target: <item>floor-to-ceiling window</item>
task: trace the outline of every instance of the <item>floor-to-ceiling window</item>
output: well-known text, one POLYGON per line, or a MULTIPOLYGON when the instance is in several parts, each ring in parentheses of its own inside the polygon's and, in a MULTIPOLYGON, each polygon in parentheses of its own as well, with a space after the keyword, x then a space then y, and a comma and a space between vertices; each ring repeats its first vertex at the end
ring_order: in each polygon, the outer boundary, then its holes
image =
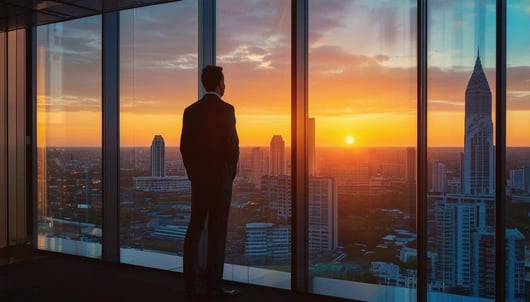
POLYGON ((182 163, 179 147, 183 111, 185 107, 196 101, 198 89, 198 26, 197 1, 190 0, 120 11, 120 241, 122 262, 170 270, 182 271, 182 261, 183 243, 190 216, 190 198, 191 188, 182 163))
POLYGON ((494 119, 492 114, 495 110, 496 2, 487 0, 451 1, 434 1, 428 1, 428 118, 428 163, 428 192, 427 239, 428 253, 433 259, 428 264, 428 278, 429 302, 441 299, 460 299, 464 301, 493 300, 495 296, 495 190, 494 119))
MULTIPOLYGON (((370 1, 309 0, 309 117, 307 121, 308 189, 308 222, 309 290, 314 293, 364 300, 407 301, 416 300, 416 241, 427 241, 428 300, 493 301, 495 291, 495 220, 495 172, 502 167, 507 177, 506 288, 507 301, 524 301, 528 291, 525 287, 525 263, 529 236, 530 148, 527 138, 529 43, 524 30, 528 22, 528 2, 520 0, 508 1, 507 83, 507 133, 506 166, 494 168, 495 56, 495 30, 496 0, 428 1, 428 155, 427 168, 428 238, 417 238, 415 230, 416 194, 416 67, 416 0, 370 1)), ((121 262, 180 271, 183 240, 189 220, 190 187, 180 157, 178 146, 183 109, 198 98, 198 2, 189 0, 120 12, 120 37, 120 231, 121 262)), ((226 254, 225 279, 289 289, 291 280, 291 60, 291 2, 286 0, 217 0, 216 63, 224 68, 226 87, 225 100, 235 106, 241 151, 238 173, 235 181, 226 254)), ((93 257, 101 256, 102 219, 101 188, 101 15, 37 27, 37 221, 39 248, 93 257)))
POLYGON ((308 194, 308 243, 310 290, 315 293, 369 301, 414 301, 416 282, 416 235, 415 231, 416 169, 416 1, 327 1, 309 0, 309 101, 309 119, 307 123, 307 144, 309 183, 308 194))
POLYGON ((37 87, 37 208, 38 248, 92 257, 101 257, 102 215, 101 180, 101 107, 101 78, 101 16, 96 16, 36 27, 37 41, 36 47, 37 65, 36 71, 37 87))
POLYGON ((225 263, 225 279, 290 289, 291 249, 291 151, 291 81, 291 2, 286 0, 218 0, 217 5, 216 62, 223 67, 226 89, 224 99, 235 106, 240 146, 240 155, 238 172, 234 182, 225 263))
POLYGON ((512 0, 507 2, 507 30, 506 103, 506 165, 505 169, 507 190, 506 191, 506 230, 505 235, 506 255, 506 301, 526 301, 530 295, 529 289, 525 284, 529 278, 527 265, 530 255, 527 250, 530 245, 530 127, 530 58, 529 54, 530 44, 530 38, 525 30, 530 24, 530 5, 529 1, 512 0))

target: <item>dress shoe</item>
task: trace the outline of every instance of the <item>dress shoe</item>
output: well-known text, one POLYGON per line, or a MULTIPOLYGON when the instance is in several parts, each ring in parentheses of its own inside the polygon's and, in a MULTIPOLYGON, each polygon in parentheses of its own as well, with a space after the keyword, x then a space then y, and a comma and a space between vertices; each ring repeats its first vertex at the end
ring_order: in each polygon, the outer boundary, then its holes
POLYGON ((206 294, 207 296, 214 297, 231 297, 238 296, 240 293, 240 291, 236 289, 231 289, 215 288, 217 289, 212 289, 207 291, 206 294))

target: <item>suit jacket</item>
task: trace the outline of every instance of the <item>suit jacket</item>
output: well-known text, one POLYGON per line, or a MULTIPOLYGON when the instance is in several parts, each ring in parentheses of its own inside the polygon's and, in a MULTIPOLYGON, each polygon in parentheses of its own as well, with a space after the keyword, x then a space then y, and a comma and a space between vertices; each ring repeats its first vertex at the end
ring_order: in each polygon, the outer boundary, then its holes
POLYGON ((236 175, 237 165, 239 154, 239 142, 235 124, 236 124, 234 107, 220 99, 216 94, 205 94, 203 98, 194 103, 185 109, 183 117, 183 124, 180 143, 180 149, 185 167, 190 181, 200 183, 215 183, 232 182, 236 175))

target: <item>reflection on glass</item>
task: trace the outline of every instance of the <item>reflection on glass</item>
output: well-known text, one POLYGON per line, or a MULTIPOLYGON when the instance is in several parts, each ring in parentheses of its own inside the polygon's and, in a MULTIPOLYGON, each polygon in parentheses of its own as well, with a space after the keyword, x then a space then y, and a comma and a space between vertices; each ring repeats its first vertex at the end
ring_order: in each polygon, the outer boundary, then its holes
POLYGON ((415 193, 416 171, 416 1, 329 1, 309 0, 309 117, 308 123, 309 204, 308 249, 311 292, 366 301, 415 301, 416 273, 415 193))
POLYGON ((184 108, 197 99, 197 75, 198 57, 197 52, 198 30, 197 1, 190 0, 120 11, 120 241, 122 262, 168 270, 182 271, 182 257, 184 236, 189 222, 191 187, 184 170, 178 145, 184 108))
POLYGON ((526 301, 530 296, 529 287, 525 284, 529 278, 529 271, 526 263, 530 263, 530 254, 527 250, 530 238, 530 196, 530 137, 528 133, 530 117, 530 87, 528 83, 530 79, 530 58, 527 53, 530 46, 530 39, 523 29, 530 25, 528 10, 528 1, 510 0, 507 4, 507 89, 506 94, 507 98, 506 161, 507 188, 506 205, 506 278, 506 301, 526 301))
POLYGON ((495 294, 495 185, 494 132, 493 123, 495 76, 495 1, 481 1, 470 0, 458 2, 429 1, 428 94, 428 218, 428 257, 429 261, 428 301, 439 301, 443 299, 458 299, 462 301, 493 301, 495 294))
POLYGON ((222 66, 225 75, 226 93, 223 99, 235 106, 240 146, 239 170, 234 182, 225 261, 225 279, 262 285, 284 288, 290 288, 291 248, 291 188, 290 131, 291 116, 290 69, 291 39, 290 21, 291 1, 283 0, 250 1, 244 0, 222 0, 217 2, 217 64, 222 66))
POLYGON ((38 248, 92 257, 101 257, 102 214, 101 177, 101 17, 97 16, 37 27, 37 164, 38 248))

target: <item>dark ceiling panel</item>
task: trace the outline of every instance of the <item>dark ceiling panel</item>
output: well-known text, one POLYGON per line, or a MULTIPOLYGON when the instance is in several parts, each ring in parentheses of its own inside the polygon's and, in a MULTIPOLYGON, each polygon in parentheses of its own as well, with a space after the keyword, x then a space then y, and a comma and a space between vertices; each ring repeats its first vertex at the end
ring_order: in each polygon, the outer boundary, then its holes
POLYGON ((40 12, 63 16, 66 18, 72 18, 81 17, 98 13, 98 11, 91 10, 84 8, 74 6, 66 5, 58 5, 60 6, 56 6, 42 10, 40 12))
POLYGON ((163 3, 174 2, 181 0, 0 0, 0 31, 5 31, 52 23, 62 21, 89 16, 106 12, 163 3))

